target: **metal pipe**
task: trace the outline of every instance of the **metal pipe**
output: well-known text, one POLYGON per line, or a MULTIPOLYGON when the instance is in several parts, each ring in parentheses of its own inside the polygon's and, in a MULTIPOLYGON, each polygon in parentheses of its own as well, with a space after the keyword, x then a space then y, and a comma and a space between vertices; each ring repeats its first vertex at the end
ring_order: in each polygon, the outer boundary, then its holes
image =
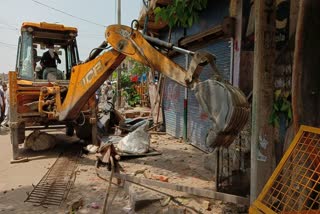
POLYGON ((157 38, 152 37, 145 35, 142 36, 146 39, 146 40, 152 44, 157 45, 161 47, 162 47, 174 50, 178 52, 183 54, 194 55, 195 53, 191 51, 175 46, 171 43, 166 42, 157 38))
MULTIPOLYGON (((117 109, 119 109, 121 106, 121 68, 119 68, 120 67, 122 67, 120 63, 120 66, 117 68, 117 103, 116 101, 117 105, 117 109)), ((121 25, 121 0, 117 0, 117 24, 121 25)))
POLYGON ((172 49, 178 52, 183 54, 194 55, 195 53, 195 52, 184 49, 176 46, 173 46, 172 49))
MULTIPOLYGON (((184 114, 183 131, 183 138, 186 143, 188 138, 187 136, 188 122, 188 89, 189 88, 185 87, 184 105, 184 114)), ((185 54, 185 69, 188 70, 189 60, 189 55, 187 54, 185 54)))
POLYGON ((54 129, 61 129, 66 128, 66 125, 54 125, 50 126, 46 126, 48 127, 44 126, 34 126, 26 127, 25 130, 39 130, 37 129, 41 130, 54 129))

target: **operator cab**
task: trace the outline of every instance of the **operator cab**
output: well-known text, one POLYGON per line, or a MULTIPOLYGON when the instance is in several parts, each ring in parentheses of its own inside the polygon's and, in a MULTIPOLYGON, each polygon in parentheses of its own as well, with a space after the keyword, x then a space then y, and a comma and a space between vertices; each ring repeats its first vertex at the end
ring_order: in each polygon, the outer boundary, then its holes
POLYGON ((69 80, 71 75, 71 69, 80 62, 76 40, 77 33, 77 29, 72 27, 67 27, 63 25, 46 23, 45 22, 37 23, 31 23, 27 22, 22 24, 21 31, 21 35, 19 39, 16 69, 18 72, 18 78, 33 81, 55 81, 56 79, 63 80, 69 80), (51 62, 50 70, 49 68, 43 64, 45 55, 49 56, 49 49, 51 49, 50 54, 53 58, 59 58, 54 60, 56 64, 53 67, 51 62))

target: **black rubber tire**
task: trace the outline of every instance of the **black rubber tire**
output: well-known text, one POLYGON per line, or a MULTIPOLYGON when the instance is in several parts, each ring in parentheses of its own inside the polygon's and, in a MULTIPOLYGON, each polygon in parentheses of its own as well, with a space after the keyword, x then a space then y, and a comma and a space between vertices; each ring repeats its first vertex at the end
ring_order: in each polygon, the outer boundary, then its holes
POLYGON ((81 139, 86 140, 91 140, 92 134, 92 126, 87 120, 86 123, 82 126, 78 126, 74 129, 76 129, 76 136, 81 139))
POLYGON ((72 135, 73 137, 74 133, 75 129, 74 129, 73 125, 67 125, 66 128, 66 135, 71 137, 72 135))

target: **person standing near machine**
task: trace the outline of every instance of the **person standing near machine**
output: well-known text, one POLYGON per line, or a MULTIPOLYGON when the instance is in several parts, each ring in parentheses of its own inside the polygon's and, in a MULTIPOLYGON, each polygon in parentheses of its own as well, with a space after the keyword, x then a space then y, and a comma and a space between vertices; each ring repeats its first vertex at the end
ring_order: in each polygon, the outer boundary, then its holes
POLYGON ((3 120, 1 122, 1 126, 5 127, 9 127, 8 123, 9 121, 9 91, 6 83, 4 82, 2 83, 3 99, 4 105, 3 120))
POLYGON ((0 125, 1 125, 5 118, 6 102, 5 93, 3 89, 2 83, 1 81, 0 94, 0 125))

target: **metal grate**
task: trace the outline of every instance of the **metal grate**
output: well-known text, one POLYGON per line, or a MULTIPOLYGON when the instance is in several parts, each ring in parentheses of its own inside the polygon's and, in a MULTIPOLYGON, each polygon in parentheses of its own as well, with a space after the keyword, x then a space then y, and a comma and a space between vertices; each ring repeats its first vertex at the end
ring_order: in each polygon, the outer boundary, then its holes
POLYGON ((75 171, 77 167, 78 158, 81 150, 73 147, 70 151, 66 151, 60 155, 52 166, 28 196, 25 202, 29 202, 34 203, 35 206, 44 206, 53 205, 60 206, 61 204, 66 198, 74 182, 75 178, 75 171))
POLYGON ((302 126, 292 143, 261 193, 250 209, 251 213, 281 213, 285 214, 300 213, 320 213, 320 129, 304 126, 302 126))

